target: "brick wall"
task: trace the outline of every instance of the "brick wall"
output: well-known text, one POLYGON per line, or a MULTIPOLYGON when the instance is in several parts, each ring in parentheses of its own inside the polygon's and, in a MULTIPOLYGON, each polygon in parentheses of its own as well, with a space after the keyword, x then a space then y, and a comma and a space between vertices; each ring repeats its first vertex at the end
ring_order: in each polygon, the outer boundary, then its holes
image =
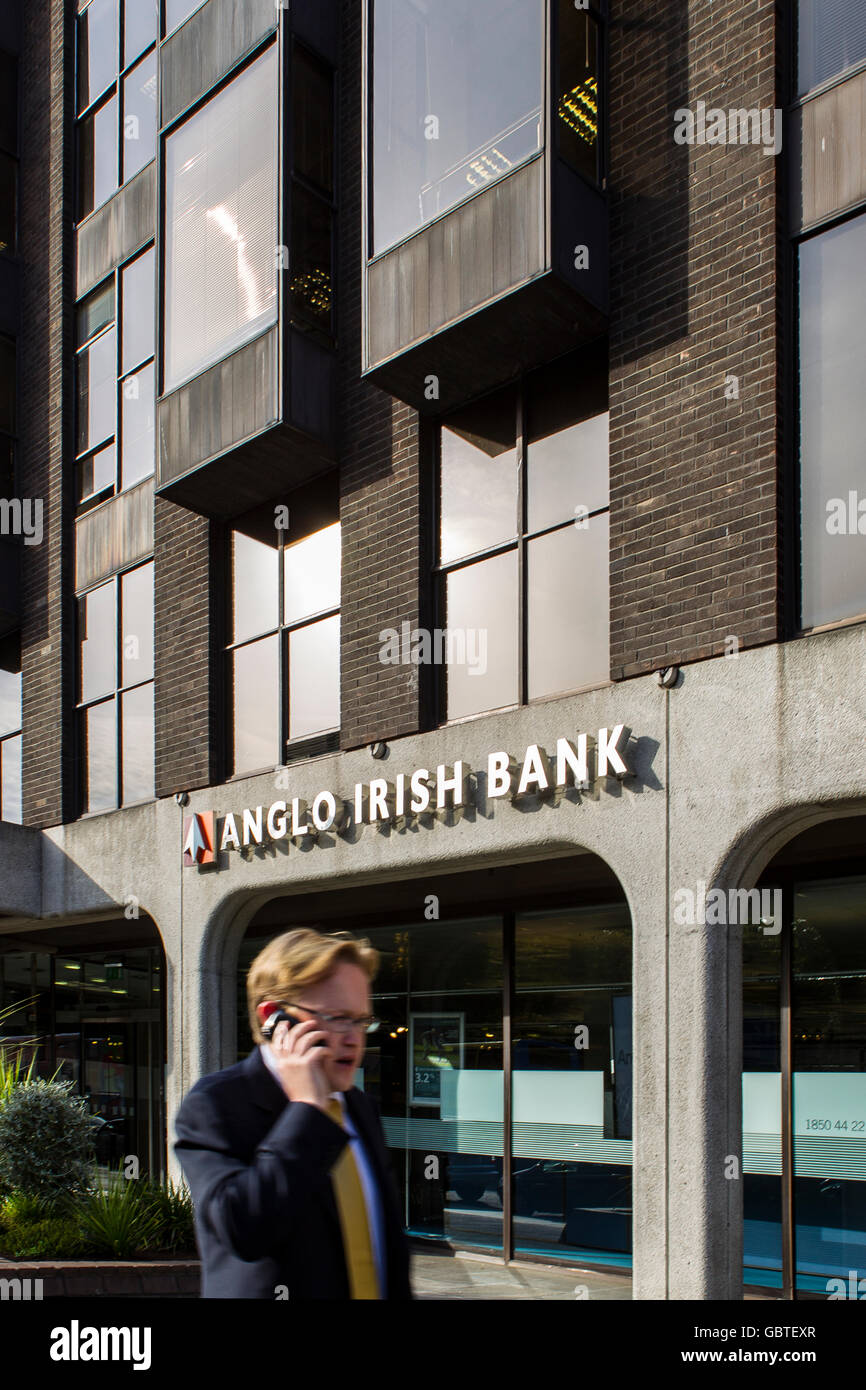
POLYGON ((777 193, 781 161, 756 146, 674 144, 674 112, 701 100, 721 109, 777 107, 776 18, 773 0, 613 0, 610 32, 611 360, 611 666, 614 679, 721 653, 729 636, 745 647, 773 641, 780 635, 778 525, 780 507, 777 312, 777 193))
POLYGON ((342 746, 346 748, 417 731, 421 696, 417 666, 384 665, 379 662, 379 633, 385 628, 418 623, 421 573, 418 417, 414 411, 360 380, 361 346, 361 181, 361 8, 356 0, 347 0, 342 6, 340 149, 340 229, 338 296, 341 380, 341 515, 343 546, 341 692, 342 696, 342 746))
POLYGON ((43 500, 43 541, 22 549, 23 790, 23 820, 32 827, 56 824, 69 816, 74 797, 73 726, 74 700, 72 482, 64 463, 72 451, 72 253, 71 220, 73 199, 71 138, 72 86, 68 79, 73 33, 63 0, 51 0, 48 4, 22 6, 22 47, 19 70, 21 178, 19 216, 19 257, 21 269, 21 333, 18 346, 19 402, 19 485, 21 496, 43 500))

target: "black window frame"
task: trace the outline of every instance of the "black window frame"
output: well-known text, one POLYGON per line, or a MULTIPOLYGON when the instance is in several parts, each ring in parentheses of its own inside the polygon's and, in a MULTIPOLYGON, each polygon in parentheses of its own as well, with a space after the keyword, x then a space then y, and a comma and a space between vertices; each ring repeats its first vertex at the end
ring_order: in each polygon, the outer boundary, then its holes
MULTIPOLYGON (((154 670, 150 677, 123 685, 123 623, 122 588, 124 578, 135 572, 150 566, 155 600, 155 559, 150 557, 135 562, 94 583, 76 594, 75 637, 75 718, 78 773, 77 790, 79 818, 110 813, 128 806, 149 804, 156 799, 156 771, 154 755, 154 790, 151 795, 131 801, 123 801, 123 696, 149 685, 155 689, 155 630, 153 643, 154 653, 154 670), (113 693, 100 694, 87 701, 83 700, 81 684, 82 606, 90 595, 109 586, 113 587, 115 680, 113 693), (91 810, 86 807, 88 778, 86 717, 90 710, 111 703, 115 704, 115 806, 91 810)), ((154 740, 156 723, 156 708, 154 699, 154 740)))
MULTIPOLYGON (((80 20, 93 0, 88 0, 88 4, 79 7, 76 13, 75 64, 74 82, 75 104, 75 140, 76 224, 81 224, 105 207, 112 197, 152 163, 156 161, 158 151, 159 123, 158 100, 157 105, 154 150, 154 156, 132 174, 124 179, 124 88, 126 80, 134 70, 148 58, 157 55, 161 13, 157 13, 157 36, 128 64, 124 63, 126 5, 136 3, 136 0, 117 0, 117 20, 115 28, 115 75, 113 81, 86 105, 78 109, 78 98, 80 75, 80 20), (95 114, 113 98, 117 100, 116 121, 117 140, 115 168, 116 184, 109 195, 86 212, 82 212, 81 186, 82 170, 81 131, 85 120, 95 114)), ((157 57, 157 83, 159 78, 158 55, 157 57)))
MULTIPOLYGON (((341 693, 341 721, 335 728, 293 738, 289 738, 290 716, 289 700, 290 684, 290 634, 334 617, 340 618, 340 642, 342 642, 342 591, 339 605, 327 607, 288 623, 283 621, 285 609, 285 553, 292 545, 333 525, 340 525, 341 576, 342 572, 342 529, 337 498, 337 516, 321 525, 311 527, 292 540, 291 530, 292 493, 284 499, 278 499, 254 510, 264 513, 284 503, 289 509, 290 529, 281 531, 275 548, 277 573, 277 624, 254 634, 237 640, 231 638, 234 583, 233 544, 232 537, 235 521, 225 523, 222 550, 222 569, 227 578, 224 588, 223 630, 225 639, 222 645, 225 734, 223 742, 227 781, 259 775, 304 758, 338 750, 342 719, 342 688, 341 693), (256 769, 236 770, 234 757, 235 713, 233 667, 235 652, 274 637, 278 638, 278 749, 279 760, 256 769)), ((338 476, 336 470, 304 489, 308 496, 318 497, 318 486, 338 488, 338 476)))
POLYGON ((304 314, 298 305, 289 279, 284 293, 288 322, 298 331, 309 335, 330 349, 336 345, 336 293, 339 174, 338 113, 338 70, 310 45, 292 34, 288 54, 288 69, 290 88, 288 122, 289 137, 287 146, 289 194, 290 205, 287 232, 289 243, 289 277, 294 250, 293 222, 295 190, 300 189, 303 196, 314 200, 330 219, 330 260, 329 275, 330 303, 327 323, 304 314), (293 110, 296 57, 299 53, 329 76, 331 84, 331 193, 299 171, 296 165, 296 145, 293 110))
MULTIPOLYGON (((518 552, 517 665, 518 700, 510 704, 452 718, 448 718, 447 662, 430 664, 421 680, 425 729, 452 726, 493 714, 533 706, 591 690, 606 688, 607 683, 580 686, 528 699, 529 653, 528 550, 532 541, 575 525, 575 516, 534 530, 528 528, 528 472, 527 465, 529 400, 532 387, 557 363, 549 366, 524 374, 506 385, 515 389, 515 440, 517 451, 517 528, 515 537, 445 563, 440 562, 441 512, 441 431, 454 416, 441 415, 428 423, 426 452, 429 463, 429 513, 431 521, 426 540, 425 570, 429 559, 429 604, 422 606, 431 617, 430 627, 447 629, 446 585, 448 575, 499 555, 514 551, 518 552)), ((575 424, 609 411, 607 391, 597 408, 576 410, 575 424)), ((610 513, 610 497, 606 506, 581 515, 586 521, 610 513)), ((589 364, 598 344, 580 351, 579 358, 589 364)), ((475 404, 508 388, 498 387, 470 404, 475 404)))
POLYGON ((20 128, 19 95, 20 91, 19 76, 19 58, 3 48, 0 52, 0 60, 5 65, 8 61, 9 68, 7 76, 11 84, 10 112, 14 127, 11 140, 6 141, 0 140, 0 156, 8 160, 12 176, 12 241, 10 245, 0 247, 0 254, 11 257, 17 256, 19 247, 19 238, 20 128))

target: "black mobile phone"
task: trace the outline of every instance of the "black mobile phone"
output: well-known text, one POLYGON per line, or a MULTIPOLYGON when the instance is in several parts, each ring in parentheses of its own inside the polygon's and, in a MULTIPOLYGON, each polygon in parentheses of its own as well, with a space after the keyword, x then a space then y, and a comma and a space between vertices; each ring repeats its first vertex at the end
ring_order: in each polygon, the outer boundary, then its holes
MULTIPOLYGON (((287 1021, 289 1029, 294 1026, 300 1021, 294 1016, 280 1008, 270 1015, 261 1026, 261 1030, 263 1037, 267 1042, 271 1041, 277 1025, 282 1021, 287 1021)), ((325 1043, 317 1040, 316 1047, 325 1047, 325 1043)))

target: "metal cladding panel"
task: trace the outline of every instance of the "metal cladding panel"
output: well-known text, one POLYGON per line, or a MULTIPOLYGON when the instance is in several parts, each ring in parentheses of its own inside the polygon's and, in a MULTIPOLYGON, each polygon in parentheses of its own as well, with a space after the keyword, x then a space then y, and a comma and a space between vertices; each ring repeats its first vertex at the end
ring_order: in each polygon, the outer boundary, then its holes
POLYGON ((862 71, 808 102, 790 115, 791 175, 791 229, 794 234, 807 230, 834 215, 854 207, 866 198, 866 71, 862 71))
POLYGON ((268 33, 276 29, 280 11, 273 0, 210 0, 161 46, 160 55, 161 126, 166 126, 215 84, 268 33))
POLYGON ((80 298, 97 284, 118 265, 153 238, 156 218, 156 163, 152 162, 79 227, 76 234, 76 297, 80 298))
POLYGON ((605 313, 608 309, 609 291, 609 221, 607 196, 592 186, 560 159, 553 159, 552 179, 553 268, 595 307, 605 313))
POLYGON ((150 555, 153 550, 153 518, 154 480, 150 478, 79 518, 77 522, 75 547, 76 565, 75 588, 80 592, 120 569, 150 555))

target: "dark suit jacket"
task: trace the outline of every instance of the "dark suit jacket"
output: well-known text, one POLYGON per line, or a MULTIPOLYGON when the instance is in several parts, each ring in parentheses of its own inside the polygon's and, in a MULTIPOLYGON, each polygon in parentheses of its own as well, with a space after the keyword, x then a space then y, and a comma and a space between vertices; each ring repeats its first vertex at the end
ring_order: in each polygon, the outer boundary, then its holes
MULTIPOLYGON (((194 1203, 196 1236, 202 1267, 202 1297, 276 1299, 277 1286, 287 1286, 290 1299, 349 1299, 350 1287, 339 1218, 330 1172, 349 1140, 346 1131, 315 1106, 290 1102, 256 1047, 244 1061, 198 1080, 185 1097, 175 1120, 177 1139, 174 1148, 186 1176, 194 1203)), ((408 1241, 404 1235, 395 1185, 376 1104, 355 1086, 345 1093, 346 1106, 367 1154, 382 1202, 386 1271, 385 1298, 411 1299, 408 1241)))

